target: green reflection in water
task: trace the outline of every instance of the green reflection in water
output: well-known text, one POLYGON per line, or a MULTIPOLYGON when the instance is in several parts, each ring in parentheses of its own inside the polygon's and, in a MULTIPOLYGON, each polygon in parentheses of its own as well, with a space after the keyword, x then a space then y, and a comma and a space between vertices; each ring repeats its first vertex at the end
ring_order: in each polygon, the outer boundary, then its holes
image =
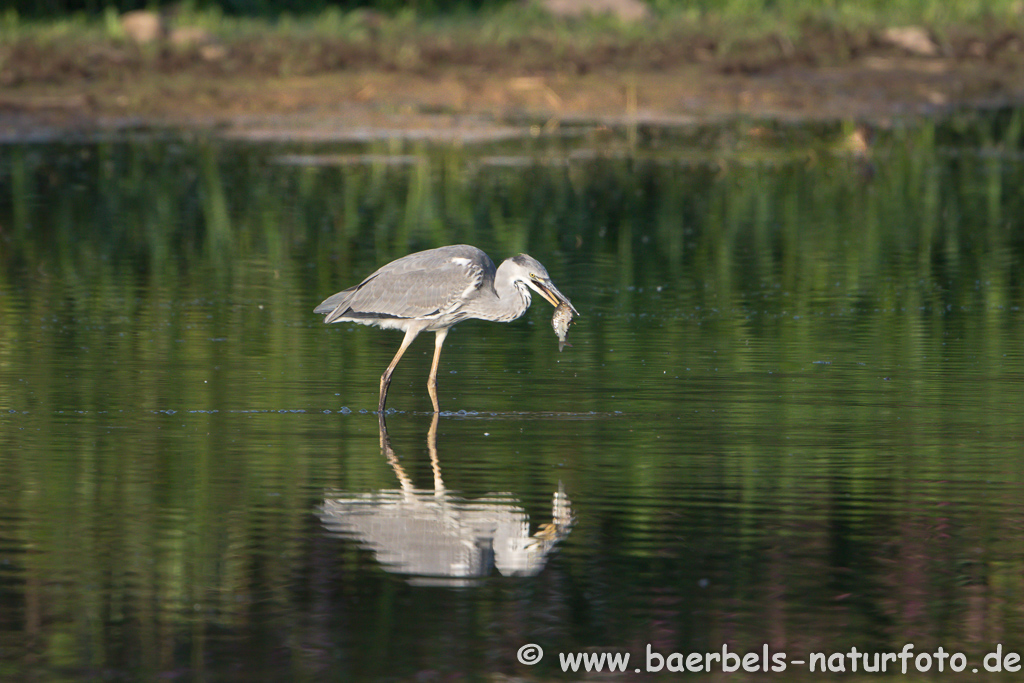
MULTIPOLYGON (((642 147, 625 156, 598 140, 509 144, 478 152, 419 144, 304 149, 160 138, 75 145, 9 147, 0 156, 0 503, 0 638, 4 675, 55 678, 79 673, 226 678, 402 677, 424 672, 557 676, 553 653, 609 645, 634 652, 761 647, 799 651, 944 646, 975 655, 999 640, 1022 650, 1021 476, 1022 278, 1024 256, 1020 114, 1010 113, 880 132, 868 157, 852 157, 797 131, 736 129, 711 138, 648 134, 642 147), (326 296, 409 251, 457 242, 475 243, 497 260, 523 249, 541 260, 582 313, 561 355, 541 303, 511 326, 464 322, 447 341, 439 386, 444 416, 437 445, 447 488, 471 498, 508 490, 534 521, 551 515, 551 492, 563 485, 578 523, 538 577, 527 580, 488 579, 470 590, 421 589, 385 572, 369 552, 326 535, 315 514, 326 490, 379 491, 396 486, 373 420, 378 377, 399 343, 398 334, 321 323, 311 309, 326 296), (524 642, 541 642, 551 655, 533 671, 515 664, 515 650, 524 642)), ((424 487, 432 480, 425 440, 430 343, 421 343, 403 361, 390 392, 392 441, 409 477, 424 487)))

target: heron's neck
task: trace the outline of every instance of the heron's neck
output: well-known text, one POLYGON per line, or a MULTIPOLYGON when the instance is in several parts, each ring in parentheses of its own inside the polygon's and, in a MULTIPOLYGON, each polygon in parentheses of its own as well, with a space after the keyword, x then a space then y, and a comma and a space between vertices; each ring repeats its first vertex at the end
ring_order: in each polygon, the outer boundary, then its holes
POLYGON ((494 287, 498 297, 492 309, 488 311, 490 320, 498 322, 509 322, 522 316, 531 303, 531 291, 525 284, 514 282, 510 271, 503 262, 498 268, 495 274, 494 287))

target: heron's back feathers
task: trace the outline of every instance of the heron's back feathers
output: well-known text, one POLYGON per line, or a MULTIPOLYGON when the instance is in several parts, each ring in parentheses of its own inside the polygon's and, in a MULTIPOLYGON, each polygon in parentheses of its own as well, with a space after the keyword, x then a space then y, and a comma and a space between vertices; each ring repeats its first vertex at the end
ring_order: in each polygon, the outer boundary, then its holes
POLYGON ((313 312, 326 315, 325 322, 348 321, 392 327, 399 326, 402 320, 436 321, 437 327, 446 327, 468 316, 468 312, 461 310, 485 288, 493 291, 495 265, 483 251, 468 245, 454 245, 407 255, 380 268, 358 285, 335 294, 323 301, 313 312))

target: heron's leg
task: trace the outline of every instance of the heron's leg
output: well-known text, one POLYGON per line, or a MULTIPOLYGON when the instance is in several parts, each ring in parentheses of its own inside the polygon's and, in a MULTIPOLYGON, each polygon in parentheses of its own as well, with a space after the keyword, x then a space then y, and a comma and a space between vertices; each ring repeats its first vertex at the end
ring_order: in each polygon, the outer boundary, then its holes
POLYGON ((379 414, 383 414, 385 407, 387 393, 391 380, 393 372, 404 353, 413 340, 419 333, 419 329, 408 329, 396 354, 391 362, 381 377, 380 387, 379 414))
POLYGON ((434 479, 434 493, 435 497, 444 499, 445 490, 437 452, 437 439, 438 413, 436 412, 432 415, 432 420, 427 437, 427 442, 434 479))
POLYGON ((434 412, 439 413, 439 405, 437 397, 436 380, 441 350, 444 340, 448 333, 448 328, 436 329, 435 350, 428 382, 428 392, 432 401, 434 412))

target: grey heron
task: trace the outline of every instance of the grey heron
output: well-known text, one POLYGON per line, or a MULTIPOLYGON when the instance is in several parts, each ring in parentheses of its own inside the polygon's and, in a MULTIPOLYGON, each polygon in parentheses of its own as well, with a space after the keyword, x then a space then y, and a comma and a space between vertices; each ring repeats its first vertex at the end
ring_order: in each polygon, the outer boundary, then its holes
POLYGON ((451 245, 410 254, 385 265, 355 286, 330 296, 314 309, 315 313, 325 315, 324 323, 349 322, 405 331, 405 335, 397 352, 381 377, 380 384, 379 413, 383 414, 389 385, 395 368, 406 350, 419 333, 425 331, 435 331, 435 349, 428 382, 428 390, 435 413, 440 412, 436 389, 436 378, 441 348, 450 328, 460 321, 471 318, 500 322, 508 322, 519 318, 531 304, 531 288, 554 306, 564 303, 576 312, 570 301, 553 284, 544 266, 532 257, 522 254, 508 258, 497 267, 483 251, 470 245, 451 245))

